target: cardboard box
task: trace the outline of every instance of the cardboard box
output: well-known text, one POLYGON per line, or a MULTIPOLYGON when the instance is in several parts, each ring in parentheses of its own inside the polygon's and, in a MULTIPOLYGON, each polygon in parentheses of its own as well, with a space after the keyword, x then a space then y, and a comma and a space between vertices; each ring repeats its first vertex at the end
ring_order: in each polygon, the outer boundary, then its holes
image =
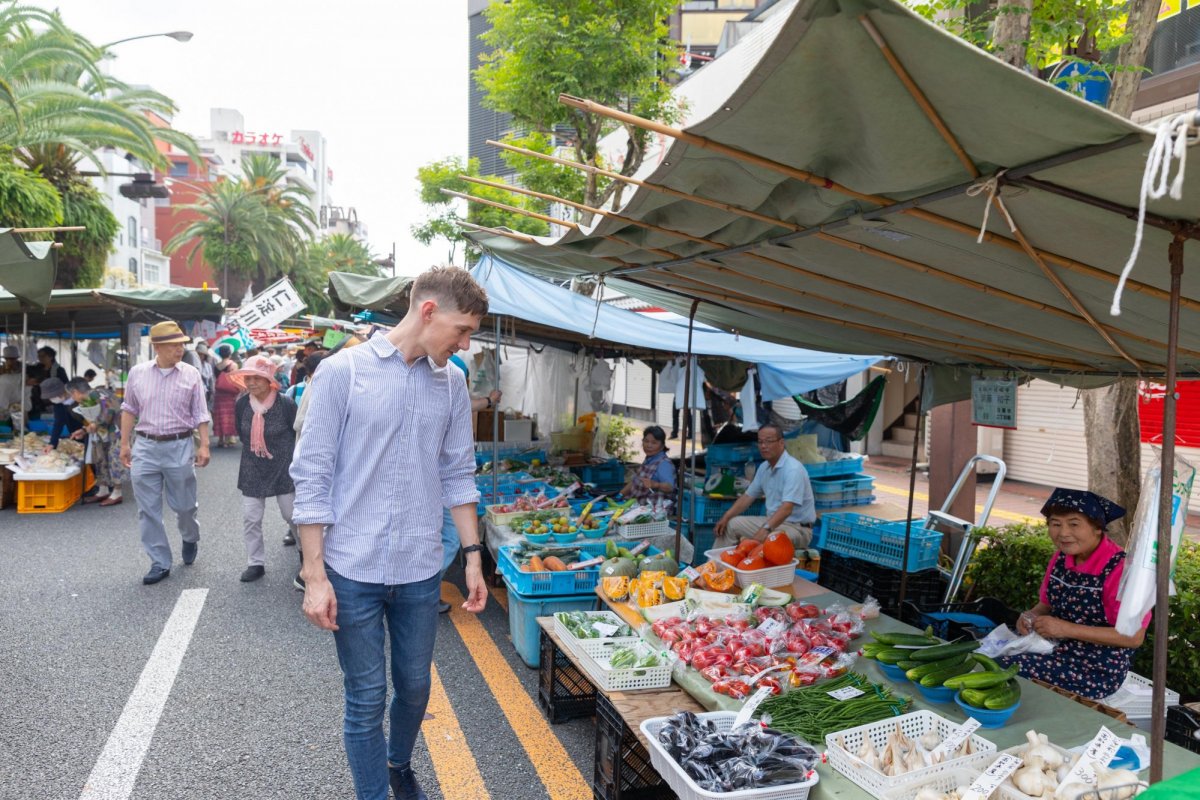
MULTIPOLYGON (((477 442, 489 442, 493 441, 493 420, 494 410, 481 410, 476 413, 475 422, 474 437, 477 442)), ((504 441, 505 433, 503 424, 501 424, 499 430, 497 441, 504 441)))
POLYGON ((512 418, 502 419, 501 428, 502 441, 512 441, 517 442, 533 440, 533 419, 512 418))

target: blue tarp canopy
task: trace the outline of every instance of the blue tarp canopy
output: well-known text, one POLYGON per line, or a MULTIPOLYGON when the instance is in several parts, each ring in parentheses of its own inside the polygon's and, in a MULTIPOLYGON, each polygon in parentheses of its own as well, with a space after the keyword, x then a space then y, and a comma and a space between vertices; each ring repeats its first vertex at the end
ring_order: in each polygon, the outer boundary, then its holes
MULTIPOLYGON (((686 323, 658 319, 602 303, 530 275, 491 256, 485 256, 472 270, 473 277, 488 291, 490 312, 580 334, 585 337, 666 353, 686 353, 688 348, 688 329, 686 323)), ((698 356, 725 357, 757 365, 763 399, 769 401, 823 387, 863 371, 884 357, 826 353, 771 343, 697 324, 693 335, 692 352, 698 356)))

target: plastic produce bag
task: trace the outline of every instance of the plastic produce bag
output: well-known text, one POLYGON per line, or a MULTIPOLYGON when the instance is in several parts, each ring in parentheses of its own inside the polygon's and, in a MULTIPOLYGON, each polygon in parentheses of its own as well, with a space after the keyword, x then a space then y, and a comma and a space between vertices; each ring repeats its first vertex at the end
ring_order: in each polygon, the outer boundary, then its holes
POLYGON ((1054 650, 1055 643, 1035 632, 1020 636, 1011 630, 1007 625, 1001 624, 996 628, 980 643, 979 652, 987 656, 994 658, 1001 656, 1012 656, 1025 653, 1048 654, 1054 650))
MULTIPOLYGON (((1147 472, 1142 484, 1141 494, 1128 545, 1124 568, 1118 593, 1120 608, 1115 627, 1118 632, 1128 636, 1136 634, 1141 628, 1145 614, 1154 607, 1156 598, 1157 540, 1159 513, 1161 467, 1157 464, 1147 472)), ((1170 570, 1173 577, 1175 559, 1186 520, 1189 498, 1196 471, 1189 462, 1177 456, 1175 460, 1172 491, 1173 501, 1171 520, 1170 570)), ((1176 594, 1173 579, 1170 584, 1170 595, 1176 594)))

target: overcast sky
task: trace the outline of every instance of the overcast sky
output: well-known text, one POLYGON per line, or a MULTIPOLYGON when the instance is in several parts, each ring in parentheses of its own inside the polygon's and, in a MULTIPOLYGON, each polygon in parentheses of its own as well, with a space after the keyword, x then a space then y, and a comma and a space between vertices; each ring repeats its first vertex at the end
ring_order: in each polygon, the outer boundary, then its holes
POLYGON ((414 274, 446 258, 445 246, 423 247, 412 239, 409 226, 425 217, 417 196, 416 169, 441 157, 466 154, 468 56, 466 3, 443 0, 428 2, 361 0, 268 2, 209 0, 197 3, 157 0, 57 0, 66 23, 99 45, 140 34, 187 30, 196 34, 189 43, 156 38, 118 44, 111 73, 127 82, 147 84, 171 97, 180 109, 174 126, 198 136, 207 136, 212 106, 241 110, 248 130, 316 129, 326 136, 334 205, 355 208, 368 229, 371 248, 380 256, 387 254, 395 241, 399 274, 414 274))

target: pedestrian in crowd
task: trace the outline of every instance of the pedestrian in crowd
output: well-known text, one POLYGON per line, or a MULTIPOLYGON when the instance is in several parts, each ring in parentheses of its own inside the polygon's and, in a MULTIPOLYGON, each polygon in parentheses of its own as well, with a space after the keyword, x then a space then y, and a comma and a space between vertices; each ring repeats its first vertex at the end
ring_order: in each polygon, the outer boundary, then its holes
POLYGON ((69 377, 66 371, 56 360, 56 350, 48 345, 37 349, 37 363, 28 365, 26 369, 27 385, 31 387, 31 398, 30 413, 32 417, 38 417, 51 406, 50 401, 42 396, 40 388, 41 382, 49 378, 57 378, 65 385, 69 377))
POLYGON ((287 389, 290 384, 290 372, 284 370, 284 358, 280 355, 274 354, 269 357, 274 373, 274 380, 278 383, 281 390, 287 389))
POLYGON ((239 578, 243 582, 256 581, 265 574, 265 552, 263 536, 263 521, 267 499, 274 497, 285 523, 291 527, 295 489, 289 473, 296 437, 293 426, 296 414, 296 404, 280 393, 274 365, 268 357, 258 356, 246 360, 244 366, 233 374, 231 380, 247 391, 236 400, 235 414, 237 431, 243 445, 237 486, 243 495, 243 512, 244 534, 248 565, 239 578))
POLYGON ((82 377, 91 385, 95 380, 97 376, 96 370, 88 368, 84 373, 82 377))
POLYGON ((28 409, 30 391, 21 367, 18 347, 11 345, 4 345, 0 362, 0 420, 8 420, 14 411, 20 411, 22 404, 22 395, 25 395, 24 407, 28 409))
MULTIPOLYGON (((443 516, 441 534, 443 549, 443 559, 441 573, 443 578, 459 552, 459 537, 453 518, 448 508, 443 508, 443 516)), ((471 412, 475 412, 496 407, 502 397, 500 390, 493 390, 486 396, 471 396, 471 412)), ((460 371, 465 381, 469 382, 469 373, 466 363, 457 355, 451 355, 450 362, 452 366, 460 371)), ((439 613, 448 613, 451 609, 451 603, 439 600, 439 613)))
POLYGON ((242 390, 230 379, 239 366, 232 356, 233 351, 231 346, 224 344, 218 347, 219 362, 215 370, 214 387, 214 397, 212 405, 213 433, 218 448, 233 446, 237 441, 236 422, 234 412, 235 402, 242 390))
POLYGON ((199 361, 199 369, 204 388, 207 405, 211 409, 213 404, 215 377, 215 361, 207 343, 201 340, 196 343, 195 352, 199 361))
POLYGON ((344 742, 358 800, 388 800, 389 782, 397 800, 426 800, 409 762, 429 698, 442 560, 440 508, 450 507, 466 557, 467 612, 479 613, 488 597, 481 569, 470 401, 465 382, 446 363, 454 352, 467 349, 487 309, 487 295, 464 269, 436 268, 419 275, 412 285, 408 312, 395 328, 323 361, 317 379, 304 396, 311 404, 292 469, 297 491, 294 520, 299 527, 304 556, 305 614, 318 628, 333 631, 345 689, 344 742), (382 728, 387 692, 385 633, 390 640, 392 695, 387 739, 382 728))
POLYGON ((83 427, 79 418, 71 412, 74 402, 67 393, 66 382, 56 377, 52 377, 44 380, 40 383, 39 388, 42 399, 49 404, 53 412, 53 416, 49 438, 49 444, 44 448, 44 452, 50 452, 56 449, 65 431, 68 436, 72 435, 83 427))
POLYGON ((97 492, 83 499, 83 504, 98 503, 105 508, 123 503, 122 486, 126 471, 120 459, 119 439, 120 403, 111 390, 105 387, 93 388, 86 377, 77 377, 69 381, 66 387, 76 404, 75 413, 84 419, 84 427, 72 434, 72 438, 83 438, 85 431, 91 445, 96 478, 97 492))
POLYGON ((181 362, 184 344, 190 340, 176 322, 164 321, 151 326, 150 339, 156 358, 131 367, 121 408, 121 462, 130 472, 132 486, 139 509, 138 518, 142 544, 152 563, 142 583, 155 584, 169 576, 173 559, 162 516, 162 501, 164 489, 169 507, 175 512, 182 539, 182 560, 186 566, 195 562, 200 536, 195 468, 209 464, 209 415, 198 370, 181 362), (198 445, 193 443, 193 433, 198 434, 198 445))

